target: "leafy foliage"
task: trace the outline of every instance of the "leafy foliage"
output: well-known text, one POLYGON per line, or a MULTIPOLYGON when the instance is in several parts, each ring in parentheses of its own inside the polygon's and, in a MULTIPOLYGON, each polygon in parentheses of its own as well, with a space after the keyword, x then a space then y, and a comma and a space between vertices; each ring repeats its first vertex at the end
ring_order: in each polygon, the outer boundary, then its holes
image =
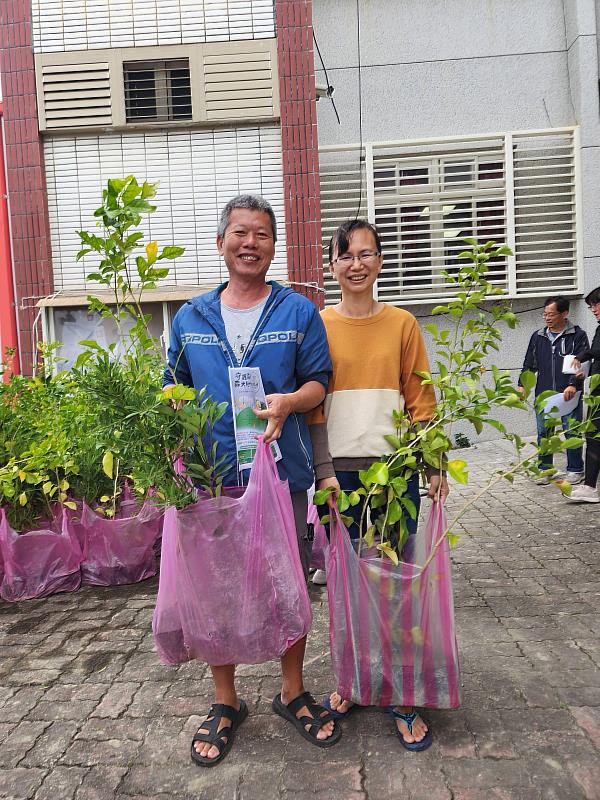
MULTIPOLYGON (((530 412, 529 396, 535 384, 535 375, 526 372, 521 375, 522 393, 513 385, 509 372, 492 365, 489 371, 482 363, 498 349, 502 340, 502 326, 514 329, 518 321, 507 301, 497 297, 503 291, 488 280, 488 262, 512 253, 505 245, 498 247, 491 241, 481 244, 473 239, 465 239, 468 248, 459 254, 460 266, 452 272, 444 272, 445 280, 456 288, 454 299, 431 310, 433 315, 443 317, 452 324, 448 329, 434 323, 424 326, 433 338, 435 357, 433 373, 418 373, 424 382, 435 387, 438 402, 435 416, 424 424, 412 424, 407 412, 392 414, 396 434, 385 436, 392 452, 359 474, 363 487, 357 492, 338 494, 338 508, 343 511, 365 500, 360 525, 360 541, 371 548, 374 544, 381 553, 397 563, 408 535, 406 519, 416 517, 416 509, 407 494, 408 479, 418 471, 429 475, 446 471, 452 479, 463 485, 468 484, 468 463, 461 459, 452 459, 452 427, 458 421, 469 423, 478 435, 489 425, 514 446, 516 459, 495 476, 479 496, 502 478, 512 481, 517 473, 531 476, 540 474, 536 466, 538 449, 507 429, 497 418, 500 408, 513 408, 530 412), (367 507, 382 510, 374 525, 367 526, 367 507)), ((539 453, 556 453, 581 444, 580 428, 565 440, 555 430, 561 420, 550 422, 549 436, 540 444, 539 453)), ((451 529, 475 497, 457 515, 445 533, 453 546, 459 538, 451 529)), ((331 488, 315 493, 315 504, 324 504, 331 488)), ((590 405, 599 402, 588 396, 585 401, 590 405)), ((560 485, 561 490, 568 493, 569 487, 560 485)), ((463 444, 457 435, 456 446, 463 444)), ((544 394, 537 401, 543 404, 544 394)))
MULTIPOLYGON (((7 382, 0 384, 0 503, 7 511, 11 525, 19 530, 30 529, 51 515, 55 502, 75 505, 72 498, 83 499, 104 515, 113 516, 126 479, 141 499, 152 495, 156 503, 181 507, 196 501, 196 490, 188 476, 210 492, 219 495, 223 476, 212 432, 215 422, 223 415, 227 404, 216 404, 205 391, 178 385, 174 374, 173 386, 161 392, 164 357, 159 343, 148 331, 149 316, 141 311, 144 292, 155 287, 170 271, 164 264, 185 252, 174 244, 160 249, 156 241, 143 244, 143 233, 135 229, 144 214, 153 213, 157 186, 131 177, 109 180, 100 207, 95 211, 99 232, 78 231, 83 246, 76 259, 91 255, 99 259, 98 269, 86 277, 113 293, 110 304, 96 297, 88 297, 89 309, 115 321, 121 342, 104 347, 92 339, 81 343, 86 347, 70 372, 58 371, 57 343, 40 347, 43 360, 41 371, 34 379, 10 374, 7 382), (188 470, 178 469, 181 462, 188 470)), ((2 371, 8 373, 9 353, 2 371)))

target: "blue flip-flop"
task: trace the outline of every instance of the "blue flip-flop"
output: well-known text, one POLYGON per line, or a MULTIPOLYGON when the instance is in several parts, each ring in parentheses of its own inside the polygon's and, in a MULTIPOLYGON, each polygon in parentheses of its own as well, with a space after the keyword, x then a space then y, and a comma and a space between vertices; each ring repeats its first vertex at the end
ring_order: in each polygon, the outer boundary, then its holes
MULTIPOLYGON (((405 749, 415 752, 425 750, 431 745, 433 738, 432 732, 429 726, 425 736, 420 741, 408 742, 407 743, 398 727, 394 722, 395 731, 405 749)), ((401 720, 407 725, 409 733, 412 733, 412 727, 419 714, 414 711, 406 714, 396 711, 393 706, 388 706, 385 711, 396 720, 401 720)))
POLYGON ((330 697, 328 696, 322 701, 321 705, 327 709, 333 717, 333 718, 337 720, 341 720, 347 717, 357 706, 354 702, 345 712, 340 712, 332 708, 331 703, 330 697))

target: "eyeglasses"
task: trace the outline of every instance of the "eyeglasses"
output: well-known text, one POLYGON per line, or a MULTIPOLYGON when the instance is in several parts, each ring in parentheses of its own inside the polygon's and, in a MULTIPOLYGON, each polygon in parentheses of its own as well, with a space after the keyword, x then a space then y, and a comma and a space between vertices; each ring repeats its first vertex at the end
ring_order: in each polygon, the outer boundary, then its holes
POLYGON ((362 263, 366 264, 373 263, 380 255, 380 253, 375 251, 364 251, 356 256, 347 253, 333 260, 343 266, 353 266, 355 259, 358 259, 362 263))

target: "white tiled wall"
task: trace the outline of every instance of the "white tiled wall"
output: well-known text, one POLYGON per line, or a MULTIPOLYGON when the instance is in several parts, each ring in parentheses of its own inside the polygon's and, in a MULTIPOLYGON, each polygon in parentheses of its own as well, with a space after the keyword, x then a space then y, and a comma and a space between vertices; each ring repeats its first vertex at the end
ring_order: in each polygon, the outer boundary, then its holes
POLYGON ((269 38, 275 37, 274 0, 92 0, 32 0, 32 11, 34 47, 35 52, 73 51, 102 48, 196 43, 200 42, 269 38))
POLYGON ((47 137, 44 143, 55 290, 86 288, 84 275, 95 270, 97 262, 89 257, 82 262, 75 262, 75 254, 81 248, 77 230, 94 230, 93 211, 101 204, 102 190, 108 179, 133 174, 139 181, 161 182, 156 201, 158 209, 152 216, 144 219, 143 226, 150 240, 157 239, 160 246, 171 244, 186 246, 185 254, 172 263, 167 284, 212 285, 226 278, 226 270, 217 253, 215 245, 217 223, 222 206, 233 196, 246 192, 262 194, 271 202, 277 218, 279 238, 269 277, 287 279, 280 128, 274 126, 260 126, 250 128, 189 130, 47 137))

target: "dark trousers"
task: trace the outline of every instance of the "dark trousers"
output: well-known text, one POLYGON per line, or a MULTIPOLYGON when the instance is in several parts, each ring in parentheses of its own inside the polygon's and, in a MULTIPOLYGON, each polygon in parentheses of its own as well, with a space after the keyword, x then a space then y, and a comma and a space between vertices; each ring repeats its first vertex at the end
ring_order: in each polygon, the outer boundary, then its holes
MULTIPOLYGON (((600 474, 600 438, 594 438, 600 434, 600 407, 596 407, 591 413, 590 420, 594 427, 586 435, 585 470, 584 481, 585 485, 595 488, 600 474)), ((600 392, 597 390, 593 393, 595 397, 600 396, 600 392)))

